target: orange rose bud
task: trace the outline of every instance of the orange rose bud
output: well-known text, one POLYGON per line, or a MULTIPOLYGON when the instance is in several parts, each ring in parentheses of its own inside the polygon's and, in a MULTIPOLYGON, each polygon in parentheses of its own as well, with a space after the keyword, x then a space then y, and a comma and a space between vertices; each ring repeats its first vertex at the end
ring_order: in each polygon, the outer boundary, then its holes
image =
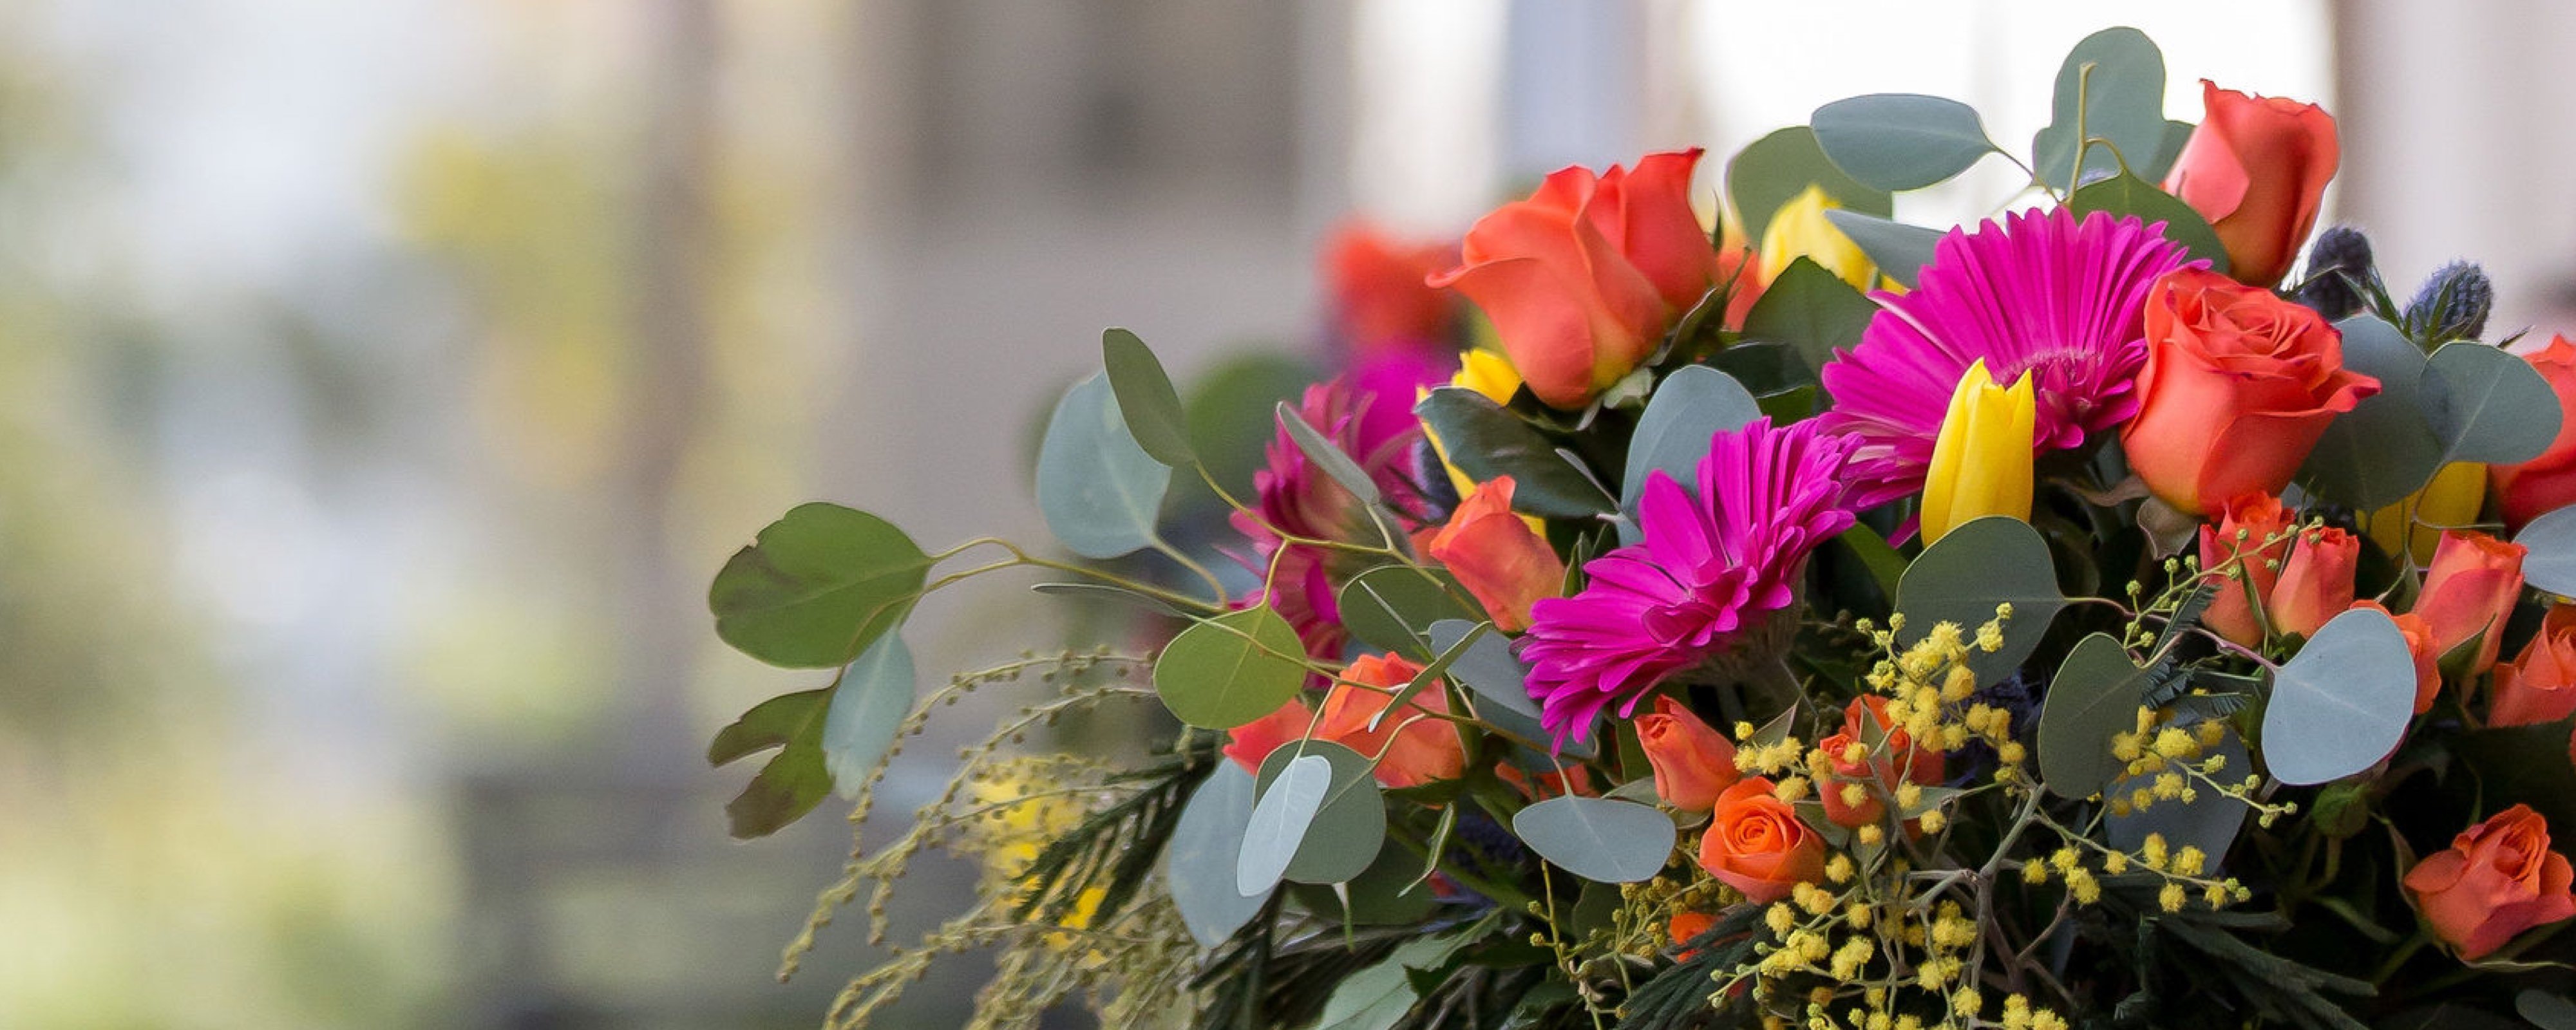
POLYGON ((1436 679, 1408 701, 1404 711, 1389 714, 1373 731, 1367 725, 1393 703, 1392 692, 1408 684, 1424 667, 1396 655, 1368 655, 1352 660, 1340 677, 1349 683, 1336 683, 1324 704, 1316 736, 1342 744, 1365 756, 1382 756, 1375 773, 1384 786, 1401 788, 1460 777, 1465 765, 1464 742, 1455 726, 1434 716, 1448 714, 1446 691, 1436 679), (1372 691, 1351 684, 1380 688, 1372 691))
POLYGON ((1334 227, 1323 248, 1322 269, 1334 324, 1344 342, 1358 350, 1447 339, 1454 321, 1453 296, 1425 281, 1453 263, 1454 246, 1406 241, 1391 237, 1381 227, 1354 219, 1334 227))
MULTIPOLYGON (((1680 912, 1672 916, 1668 922, 1668 937, 1674 947, 1679 948, 1694 940, 1715 924, 1714 916, 1697 912, 1680 912)), ((1685 950, 1677 956, 1679 960, 1686 961, 1697 953, 1685 950)))
POLYGON ((2539 632, 2516 658, 2495 668, 2493 697, 2488 722, 2490 726, 2505 727, 2554 722, 2576 714, 2576 606, 2561 603, 2551 608, 2544 618, 2539 632))
POLYGON ((1552 173, 1531 197, 1504 205, 1480 219, 1462 241, 1462 265, 1429 279, 1433 286, 1454 286, 1487 314, 1512 364, 1538 399, 1556 408, 1581 408, 1652 354, 1670 324, 1699 301, 1719 275, 1720 259, 1690 206, 1689 185, 1701 149, 1647 155, 1630 171, 1615 166, 1602 175, 1574 166, 1552 173))
POLYGON ((1894 727, 1886 713, 1888 699, 1878 695, 1862 695, 1849 703, 1839 735, 1856 741, 1879 735, 1885 738, 1884 747, 1874 762, 1876 774, 1882 784, 1892 789, 1902 781, 1910 781, 1919 785, 1938 785, 1945 777, 1945 759, 1942 753, 1928 747, 1915 749, 1906 731, 1894 727), (1864 730, 1864 713, 1869 721, 1869 728, 1864 730), (1901 759, 1906 763, 1901 769, 1897 764, 1901 759))
POLYGON ((1850 761, 1845 757, 1851 749, 1862 746, 1859 740, 1847 731, 1826 737, 1818 745, 1828 758, 1830 775, 1819 776, 1817 782, 1818 794, 1828 820, 1838 825, 1853 828, 1879 821, 1886 814, 1882 794, 1885 789, 1884 779, 1864 761, 1850 761), (1861 787, 1857 805, 1846 798, 1853 786, 1861 787))
POLYGON ((1824 840, 1798 818, 1793 806, 1774 795, 1776 784, 1764 777, 1747 777, 1721 793, 1713 809, 1712 818, 1699 850, 1699 862, 1706 871, 1759 904, 1773 902, 1789 896, 1799 883, 1814 883, 1822 878, 1825 863, 1824 840))
POLYGON ((1266 716, 1228 731, 1229 742, 1220 752, 1247 771, 1257 774, 1262 763, 1274 749, 1285 743, 1301 739, 1313 723, 1313 714, 1303 702, 1292 699, 1266 716))
POLYGON ((2290 480, 2333 418, 2380 391, 2377 379, 2344 369, 2340 333, 2313 310, 2202 269, 2188 267, 2167 274, 2150 288, 2143 317, 2148 356, 2137 382, 2140 410, 2121 432, 2131 466, 2155 495, 2181 512, 2207 514, 2224 501, 2250 493, 2277 494, 2290 480))
POLYGON ((2366 608, 2389 616, 2397 626, 2409 649, 2417 679, 2414 713, 2420 715, 2429 710, 2438 695, 2441 682, 2438 666, 2440 653, 2432 638, 2431 630, 2421 618, 2413 613, 2393 614, 2376 601, 2356 601, 2351 608, 2366 608))
POLYGON ((2457 949, 2463 961, 2475 961, 2493 953, 2525 930, 2576 916, 2576 896, 2570 896, 2571 866, 2565 857, 2549 849, 2550 839, 2546 821, 2526 805, 2518 804, 2459 834, 2450 849, 2427 856, 2405 875, 2403 883, 2437 936, 2457 949))
POLYGON ((1706 812, 1712 809, 1721 793, 1741 777, 1734 763, 1735 747, 1729 740, 1668 695, 1656 698, 1653 712, 1638 717, 1633 724, 1653 773, 1656 792, 1667 803, 1683 811, 1706 812))
POLYGON ((1557 596, 1565 580, 1565 565, 1543 538, 1510 508, 1515 483, 1510 476, 1500 476, 1477 487, 1456 507, 1446 524, 1426 539, 1423 550, 1446 567, 1489 613, 1497 629, 1512 633, 1528 628, 1530 609, 1535 600, 1557 596))
POLYGON ((2316 221, 2323 192, 2340 164, 2336 121, 2318 106, 2280 98, 2265 98, 2227 90, 2203 79, 2205 115, 2177 157, 2163 186, 2209 221, 2227 253, 2233 278, 2250 285, 2269 286, 2281 281, 2316 221))
POLYGON ((2523 357, 2547 380, 2556 396, 2562 418, 2559 432, 2547 449, 2533 460, 2515 465, 2490 465, 2488 479, 2506 525, 2515 532, 2537 516, 2576 503, 2576 342, 2554 335, 2547 345, 2523 357))
POLYGON ((2290 547, 2289 530, 2295 520, 2276 497, 2264 492, 2240 496, 2226 503, 2219 525, 2201 527, 2198 552, 2203 570, 2218 570, 2231 559, 2242 557, 2237 566, 2227 574, 2202 617, 2204 625, 2228 640, 2246 647, 2260 647, 2264 629, 2254 613, 2256 600, 2271 595, 2290 547), (2239 576, 2253 586, 2250 596, 2239 576))
POLYGON ((2524 586, 2521 569, 2526 547, 2472 531, 2445 531, 2413 608, 2430 629, 2441 654, 2447 655, 2467 641, 2483 636, 2469 673, 2483 672, 2495 663, 2504 626, 2524 586))
POLYGON ((2361 540, 2337 527, 2324 527, 2301 533, 2266 600, 2266 614, 2275 632, 2311 637, 2328 620, 2350 608, 2355 601, 2355 578, 2361 540))

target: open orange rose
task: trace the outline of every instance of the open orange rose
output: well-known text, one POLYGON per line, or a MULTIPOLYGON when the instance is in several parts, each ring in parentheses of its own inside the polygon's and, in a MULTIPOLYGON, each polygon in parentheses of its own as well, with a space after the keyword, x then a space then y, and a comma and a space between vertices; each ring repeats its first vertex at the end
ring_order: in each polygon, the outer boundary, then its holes
POLYGON ((2355 580, 2360 547, 2359 538, 2335 526, 2309 530, 2299 536, 2275 583, 2265 600, 2267 617, 2276 633, 2313 636, 2328 620, 2350 608, 2355 600, 2355 580))
POLYGON ((1256 773, 1272 751, 1282 744, 1302 738, 1313 724, 1313 713, 1303 702, 1292 699, 1266 716, 1230 730, 1228 743, 1220 752, 1248 772, 1256 773))
POLYGON ((2429 711, 2438 694, 2441 682, 2438 668, 2439 652, 2432 639, 2431 631, 2421 618, 2413 613, 2393 614, 2376 601, 2356 601, 2351 607, 2370 609, 2389 616, 2397 626, 2408 647, 2416 676, 2416 693, 2413 711, 2419 715, 2429 711))
POLYGON ((2222 517, 2215 527, 2204 525, 2200 530, 2199 555, 2203 570, 2216 570, 2232 559, 2236 559, 2202 617, 2203 624, 2223 637, 2245 647, 2260 647, 2264 628, 2255 615, 2257 601, 2271 594, 2290 546, 2289 530, 2295 520, 2278 499, 2267 492, 2239 496, 2225 503, 2222 517), (2250 596, 2244 581, 2252 583, 2250 596))
POLYGON ((2338 132, 2333 118, 2315 105, 2279 98, 2265 98, 2227 90, 2203 79, 2205 113, 2170 169, 2164 187, 2210 221, 2227 254, 2233 279, 2266 287, 2281 281, 2316 221, 2323 192, 2339 166, 2338 132))
POLYGON ((2570 896, 2571 868, 2568 859, 2549 849, 2550 837, 2545 820, 2528 806, 2518 804, 2457 835, 2451 849, 2426 856, 2402 880, 2436 935, 2457 949, 2463 960, 2474 961, 2495 952, 2524 930, 2576 916, 2576 896, 2570 896))
POLYGON ((2472 674, 2490 669, 2496 659, 2505 622, 2509 618, 2523 586, 2521 567, 2527 547, 2473 531, 2449 531, 2444 534, 2412 610, 2426 622, 2441 653, 2445 655, 2475 637, 2483 640, 2468 671, 2472 674))
POLYGON ((1536 600, 1558 596, 1565 580, 1565 565, 1543 538, 1510 508, 1515 485, 1510 476, 1500 476, 1477 486, 1455 509, 1446 524, 1423 539, 1423 550, 1446 567, 1489 613, 1497 629, 1512 633, 1528 628, 1530 608, 1536 600))
POLYGON ((1550 174, 1536 193, 1488 213, 1469 230, 1462 244, 1462 265, 1430 279, 1434 286, 1455 286, 1488 315, 1514 368, 1541 401, 1559 408, 1580 408, 1651 355, 1672 321, 1699 301, 1719 275, 1720 260, 1689 203, 1689 184, 1701 149, 1646 155, 1631 171, 1614 166, 1602 175, 1574 166, 1550 174))
POLYGON ((1734 744, 1670 696, 1658 696, 1652 712, 1637 718, 1634 724, 1641 747, 1651 767, 1657 795, 1680 811, 1709 812, 1722 792, 1741 778, 1735 764, 1734 744))
POLYGON ((1465 766, 1464 744, 1456 726, 1432 716, 1448 714, 1446 692, 1436 680, 1408 701, 1404 710, 1389 715, 1372 731, 1367 725, 1394 702, 1390 692, 1405 685, 1423 670, 1421 666, 1396 655, 1368 655, 1352 660, 1340 677, 1350 683, 1336 683, 1323 705, 1316 736, 1338 742, 1365 756, 1383 755, 1376 768, 1376 777, 1387 787, 1402 788, 1459 777, 1465 766), (1363 689, 1350 684, 1361 684, 1385 691, 1363 689))
POLYGON ((1822 878, 1825 861, 1823 839, 1799 819, 1793 806, 1775 796, 1775 784, 1765 777, 1747 777, 1720 794, 1699 851, 1699 863, 1714 877, 1738 890, 1755 903, 1769 903, 1790 896, 1797 884, 1815 882, 1822 878))
POLYGON ((2543 453, 2529 462, 2513 465, 2492 465, 2487 474, 2507 527, 2516 530, 2540 515, 2576 503, 2576 344, 2563 336, 2553 336, 2546 346, 2523 357, 2547 380, 2556 396, 2562 417, 2558 434, 2543 453))
POLYGON ((2495 668, 2493 697, 2489 715, 2489 726, 2506 727, 2554 722, 2576 714, 2576 605, 2559 604, 2548 610, 2539 632, 2516 658, 2495 668))
POLYGON ((2202 515, 2228 499, 2251 493, 2277 494, 2290 480, 2333 418, 2380 391, 2376 379, 2344 369, 2339 332, 2311 309, 2196 267, 2164 275, 2150 290, 2143 319, 2149 353, 2138 381, 2139 412, 2121 433, 2130 464, 2156 496, 2180 511, 2202 515))

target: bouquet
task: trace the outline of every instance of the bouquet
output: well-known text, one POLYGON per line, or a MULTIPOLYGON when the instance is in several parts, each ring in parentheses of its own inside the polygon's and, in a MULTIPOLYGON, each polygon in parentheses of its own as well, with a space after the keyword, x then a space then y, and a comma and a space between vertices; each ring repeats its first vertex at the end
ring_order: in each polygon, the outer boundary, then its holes
POLYGON ((984 538, 929 552, 884 519, 821 502, 792 509, 723 567, 709 597, 721 637, 756 660, 835 672, 827 685, 763 702, 715 738, 714 763, 777 749, 729 809, 738 836, 766 834, 841 788, 862 815, 899 742, 963 693, 1042 681, 896 841, 862 843, 786 959, 861 895, 880 944, 893 884, 929 850, 971 855, 983 874, 972 905, 848 983, 827 1023, 863 1026, 942 955, 995 953, 973 1026, 1025 1026, 1069 1003, 1116 1027, 1291 1028, 2576 1027, 2576 895, 2554 833, 2576 830, 2576 436, 2576 343, 2490 332, 2491 284, 2474 264, 2446 267, 2401 305, 2354 228, 2312 234, 2339 143, 2324 110, 2207 85, 2199 124, 2166 119, 2162 54, 2140 32, 2112 28, 2074 49, 2025 164, 1954 100, 1887 93, 1833 102, 1728 160, 1714 214, 1695 202, 1700 151, 1656 153, 1602 172, 1570 167, 1479 220, 1452 249, 1352 235, 1335 244, 1344 369, 1272 407, 1188 405, 1146 343, 1110 329, 1098 373, 1054 408, 1036 467, 1036 499, 1062 552, 984 538), (1047 590, 1135 612, 1116 646, 1028 654, 920 697, 900 629, 917 598, 997 570, 1048 569, 1047 590), (1892 220, 1892 194, 1938 184, 1991 157, 2019 164, 2028 184, 1976 225, 1928 229, 1892 220), (1048 755, 1028 735, 1077 712, 1129 726, 1149 749, 1048 755), (1210 470, 1248 421, 1265 440, 1248 487, 1210 470), (1203 493, 1223 516, 1167 516, 1175 483, 1203 493))

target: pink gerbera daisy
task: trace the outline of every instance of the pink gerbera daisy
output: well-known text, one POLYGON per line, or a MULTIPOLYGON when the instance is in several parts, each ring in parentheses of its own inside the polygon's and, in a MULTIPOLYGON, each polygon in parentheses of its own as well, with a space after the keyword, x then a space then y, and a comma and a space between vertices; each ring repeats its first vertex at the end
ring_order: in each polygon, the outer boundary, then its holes
MULTIPOLYGON (((1268 575, 1267 589, 1252 602, 1266 601, 1299 631, 1311 654, 1322 659, 1339 659, 1346 638, 1333 592, 1337 577, 1361 570, 1328 568, 1333 551, 1287 543, 1271 529, 1304 538, 1360 541, 1376 538, 1356 498, 1313 465, 1282 427, 1265 449, 1265 467, 1255 473, 1255 510, 1234 512, 1230 521, 1252 543, 1254 553, 1245 563, 1254 573, 1268 575)), ((1420 502, 1411 464, 1420 430, 1407 402, 1419 385, 1439 379, 1439 367, 1409 360, 1372 362, 1345 377, 1309 386, 1298 405, 1299 415, 1361 464, 1409 529, 1420 502)))
POLYGON ((1856 348, 1840 352, 1821 370, 1822 383, 1834 406, 1819 418, 1826 429, 1858 438, 1851 474, 1856 506, 1864 509, 1920 491, 1951 395, 1968 368, 1981 358, 1999 381, 2010 382, 2031 371, 2037 396, 2035 453, 2074 448, 2090 433, 2116 426, 2134 415, 2138 403, 2132 384, 2145 359, 2142 319, 2145 295, 2156 278, 2185 264, 2185 249, 2162 235, 2163 226, 2096 212, 2081 219, 2062 209, 2011 214, 2001 223, 1983 222, 1974 233, 1954 229, 1940 240, 1914 291, 1901 295, 1879 290, 1872 295, 1880 307, 1856 348))
POLYGON ((1613 551, 1587 564, 1588 586, 1573 598, 1538 600, 1519 653, 1532 666, 1527 688, 1542 705, 1541 725, 1561 739, 1583 740, 1599 713, 1616 702, 1624 718, 1651 688, 1678 673, 1752 653, 1773 654, 1784 612, 1797 603, 1796 583, 1810 550, 1854 524, 1839 478, 1854 442, 1819 430, 1813 421, 1777 428, 1766 417, 1735 431, 1717 433, 1699 466, 1697 498, 1659 470, 1648 478, 1639 502, 1640 542, 1613 551))

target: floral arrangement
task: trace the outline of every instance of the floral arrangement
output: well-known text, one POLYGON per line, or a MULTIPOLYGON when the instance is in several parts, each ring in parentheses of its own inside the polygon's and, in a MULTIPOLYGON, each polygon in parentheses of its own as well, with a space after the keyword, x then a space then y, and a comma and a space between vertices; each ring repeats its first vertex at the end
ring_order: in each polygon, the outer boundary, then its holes
POLYGON ((862 894, 878 944, 897 877, 933 849, 973 856, 985 873, 974 904, 849 983, 827 1022, 864 1026, 943 954, 997 953, 973 1026, 1023 1026, 1069 1002, 1118 1027, 1295 1028, 2576 1027, 2576 894, 2554 833, 2576 830, 2576 350, 2489 332, 2492 287, 2474 264, 2447 267, 2400 305, 2355 228, 2312 232, 2339 154, 2335 122, 2317 106, 2206 87, 2198 125, 2166 119, 2162 54, 2137 31, 2107 29, 2069 55, 2026 164, 1992 143, 1973 109, 1938 97, 1875 94, 1829 104, 1728 161, 1714 216, 1695 201, 1700 152, 1655 153, 1604 172, 1569 167, 1478 221, 1453 248, 1346 233, 1332 248, 1342 371, 1269 409, 1194 410, 1134 334, 1105 334, 1104 367, 1055 407, 1036 468, 1037 501, 1066 556, 985 538, 931 553, 881 518, 820 502, 793 509, 723 567, 710 594, 720 636, 763 662, 837 671, 829 685, 762 703, 715 738, 716 764, 777 748, 730 810, 738 836, 769 833, 841 788, 863 816, 898 743, 961 694, 1035 677, 1049 687, 978 746, 900 840, 859 846, 786 961, 862 894), (900 627, 918 597, 1006 568, 1058 574, 1040 589, 1132 608, 1126 647, 1034 653, 919 697, 900 627), (1939 231, 1893 221, 1891 195, 1941 182, 1993 156, 2029 173, 1992 219, 1939 231), (1139 753, 1039 754, 1027 734, 1079 712, 1117 720, 1153 746, 1139 753), (1211 472, 1211 429, 1270 416, 1250 487, 1211 472), (1225 519, 1166 520, 1174 483, 1206 488, 1225 519))

